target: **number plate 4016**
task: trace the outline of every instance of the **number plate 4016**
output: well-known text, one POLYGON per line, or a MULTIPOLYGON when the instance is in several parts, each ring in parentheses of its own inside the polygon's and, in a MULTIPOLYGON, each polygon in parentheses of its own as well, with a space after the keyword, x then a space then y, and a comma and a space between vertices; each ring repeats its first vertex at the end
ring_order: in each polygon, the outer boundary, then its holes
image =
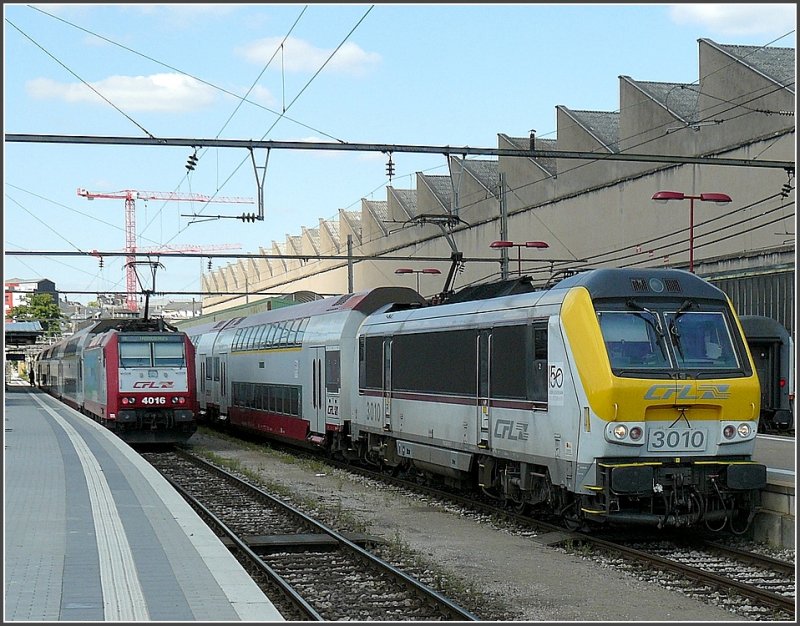
POLYGON ((667 451, 665 452, 698 451, 704 451, 706 448, 706 431, 702 429, 690 429, 681 428, 677 429, 658 429, 649 431, 647 447, 648 451, 654 452, 667 451))

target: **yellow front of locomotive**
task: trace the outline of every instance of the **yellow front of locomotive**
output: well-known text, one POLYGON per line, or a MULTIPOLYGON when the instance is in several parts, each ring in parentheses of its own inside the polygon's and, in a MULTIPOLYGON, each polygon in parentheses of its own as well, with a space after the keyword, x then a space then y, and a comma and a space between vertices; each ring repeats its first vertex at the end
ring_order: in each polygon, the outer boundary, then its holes
POLYGON ((760 406, 760 389, 757 375, 740 325, 728 298, 696 277, 679 272, 672 283, 669 274, 637 282, 628 275, 619 288, 589 284, 571 289, 565 298, 561 316, 565 336, 574 361, 582 410, 578 427, 579 483, 576 487, 580 517, 596 521, 673 526, 694 525, 702 521, 713 530, 745 528, 751 523, 760 490, 766 479, 766 467, 752 461, 760 406), (663 287, 672 284, 674 293, 663 287))

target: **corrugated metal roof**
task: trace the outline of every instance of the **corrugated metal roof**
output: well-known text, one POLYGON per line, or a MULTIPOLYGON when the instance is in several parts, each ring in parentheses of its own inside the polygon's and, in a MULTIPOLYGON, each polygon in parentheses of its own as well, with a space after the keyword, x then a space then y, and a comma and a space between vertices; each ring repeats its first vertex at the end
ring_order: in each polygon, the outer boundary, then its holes
POLYGON ((373 200, 365 200, 365 203, 369 210, 382 222, 386 222, 388 219, 388 201, 383 200, 379 201, 373 200))
POLYGON ((334 242, 338 245, 340 242, 340 237, 339 222, 332 220, 325 220, 322 225, 327 230, 334 242))
POLYGON ((466 160, 462 161, 466 169, 472 173, 492 194, 498 195, 498 160, 483 160, 477 159, 475 160, 466 160))
POLYGON ((452 192, 451 176, 437 176, 422 174, 421 177, 441 203, 444 209, 449 211, 451 206, 452 192))
MULTIPOLYGON (((550 174, 555 175, 557 171, 556 159, 547 157, 536 157, 534 160, 538 165, 546 170, 550 174)), ((535 136, 534 149, 539 150, 557 150, 557 141, 550 139, 541 139, 535 136)), ((506 137, 517 149, 524 149, 526 150, 530 148, 530 141, 529 137, 506 137)))
POLYGON ((318 252, 320 248, 320 239, 319 228, 305 228, 304 226, 305 231, 311 239, 312 243, 318 252))
POLYGON ((417 216, 417 194, 416 190, 399 189, 393 188, 392 192, 394 196, 405 210, 409 217, 417 216))
POLYGON ((344 211, 347 218, 354 226, 360 227, 361 221, 361 211, 344 211))
POLYGON ((287 244, 292 246, 293 253, 299 253, 302 249, 302 237, 295 235, 287 235, 287 244))
POLYGON ((756 70, 784 85, 791 91, 795 92, 795 48, 762 47, 738 45, 723 45, 710 42, 712 44, 756 70))
POLYGON ((697 121, 697 111, 699 95, 699 86, 689 84, 640 81, 631 81, 645 93, 674 113, 685 122, 697 121))
POLYGON ((578 122, 587 129, 615 154, 619 151, 618 143, 619 125, 619 112, 594 111, 582 110, 573 110, 565 108, 578 122))

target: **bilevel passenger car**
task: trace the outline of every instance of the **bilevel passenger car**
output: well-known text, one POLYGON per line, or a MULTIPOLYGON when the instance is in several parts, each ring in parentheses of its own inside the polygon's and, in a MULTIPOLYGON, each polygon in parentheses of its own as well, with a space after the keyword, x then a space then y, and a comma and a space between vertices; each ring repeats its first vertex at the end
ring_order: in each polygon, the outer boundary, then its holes
POLYGON ((794 343, 787 329, 776 320, 766 316, 742 315, 740 319, 755 365, 761 385, 761 406, 759 431, 767 433, 786 433, 794 431, 795 371, 795 360, 794 343))
POLYGON ((429 306, 411 289, 385 288, 293 306, 189 330, 196 345, 201 406, 207 417, 394 471, 416 473, 468 489, 479 489, 513 507, 560 515, 578 527, 598 523, 665 527, 704 525, 713 530, 744 531, 752 521, 767 469, 752 460, 759 413, 759 382, 737 317, 725 293, 687 271, 658 269, 600 269, 577 274, 546 290, 429 306))
POLYGON ((54 344, 37 355, 35 362, 38 386, 111 430, 128 443, 184 443, 197 429, 197 404, 194 348, 185 333, 176 331, 161 320, 130 320, 106 319, 91 322, 73 335, 54 344))

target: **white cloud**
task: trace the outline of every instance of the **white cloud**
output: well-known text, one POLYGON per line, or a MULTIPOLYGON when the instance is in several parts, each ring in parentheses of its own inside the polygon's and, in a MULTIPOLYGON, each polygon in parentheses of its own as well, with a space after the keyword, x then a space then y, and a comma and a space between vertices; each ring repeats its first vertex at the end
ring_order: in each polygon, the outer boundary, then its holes
POLYGON ((270 108, 277 106, 277 100, 269 89, 256 85, 249 94, 248 99, 261 105, 270 108))
MULTIPOLYGON (((114 76, 92 83, 92 87, 117 107, 127 112, 140 111, 163 112, 186 112, 200 109, 212 103, 214 99, 214 89, 192 78, 172 73, 144 76, 114 76)), ((99 96, 85 85, 77 83, 61 83, 48 79, 39 78, 26 82, 26 91, 32 97, 38 99, 55 99, 70 103, 105 103, 99 96)))
POLYGON ((670 7, 670 18, 678 24, 698 24, 722 35, 759 35, 776 36, 785 34, 796 28, 796 4, 688 4, 674 5, 670 7))
MULTIPOLYGON (((308 42, 290 37, 283 43, 283 51, 275 54, 283 40, 279 37, 269 37, 254 42, 238 50, 244 58, 253 63, 264 65, 276 55, 271 64, 272 69, 278 69, 282 66, 287 72, 316 72, 331 54, 333 49, 316 48, 308 42)), ((332 71, 359 76, 363 75, 380 62, 381 58, 379 54, 366 52, 357 45, 349 42, 341 46, 325 68, 332 71)))

